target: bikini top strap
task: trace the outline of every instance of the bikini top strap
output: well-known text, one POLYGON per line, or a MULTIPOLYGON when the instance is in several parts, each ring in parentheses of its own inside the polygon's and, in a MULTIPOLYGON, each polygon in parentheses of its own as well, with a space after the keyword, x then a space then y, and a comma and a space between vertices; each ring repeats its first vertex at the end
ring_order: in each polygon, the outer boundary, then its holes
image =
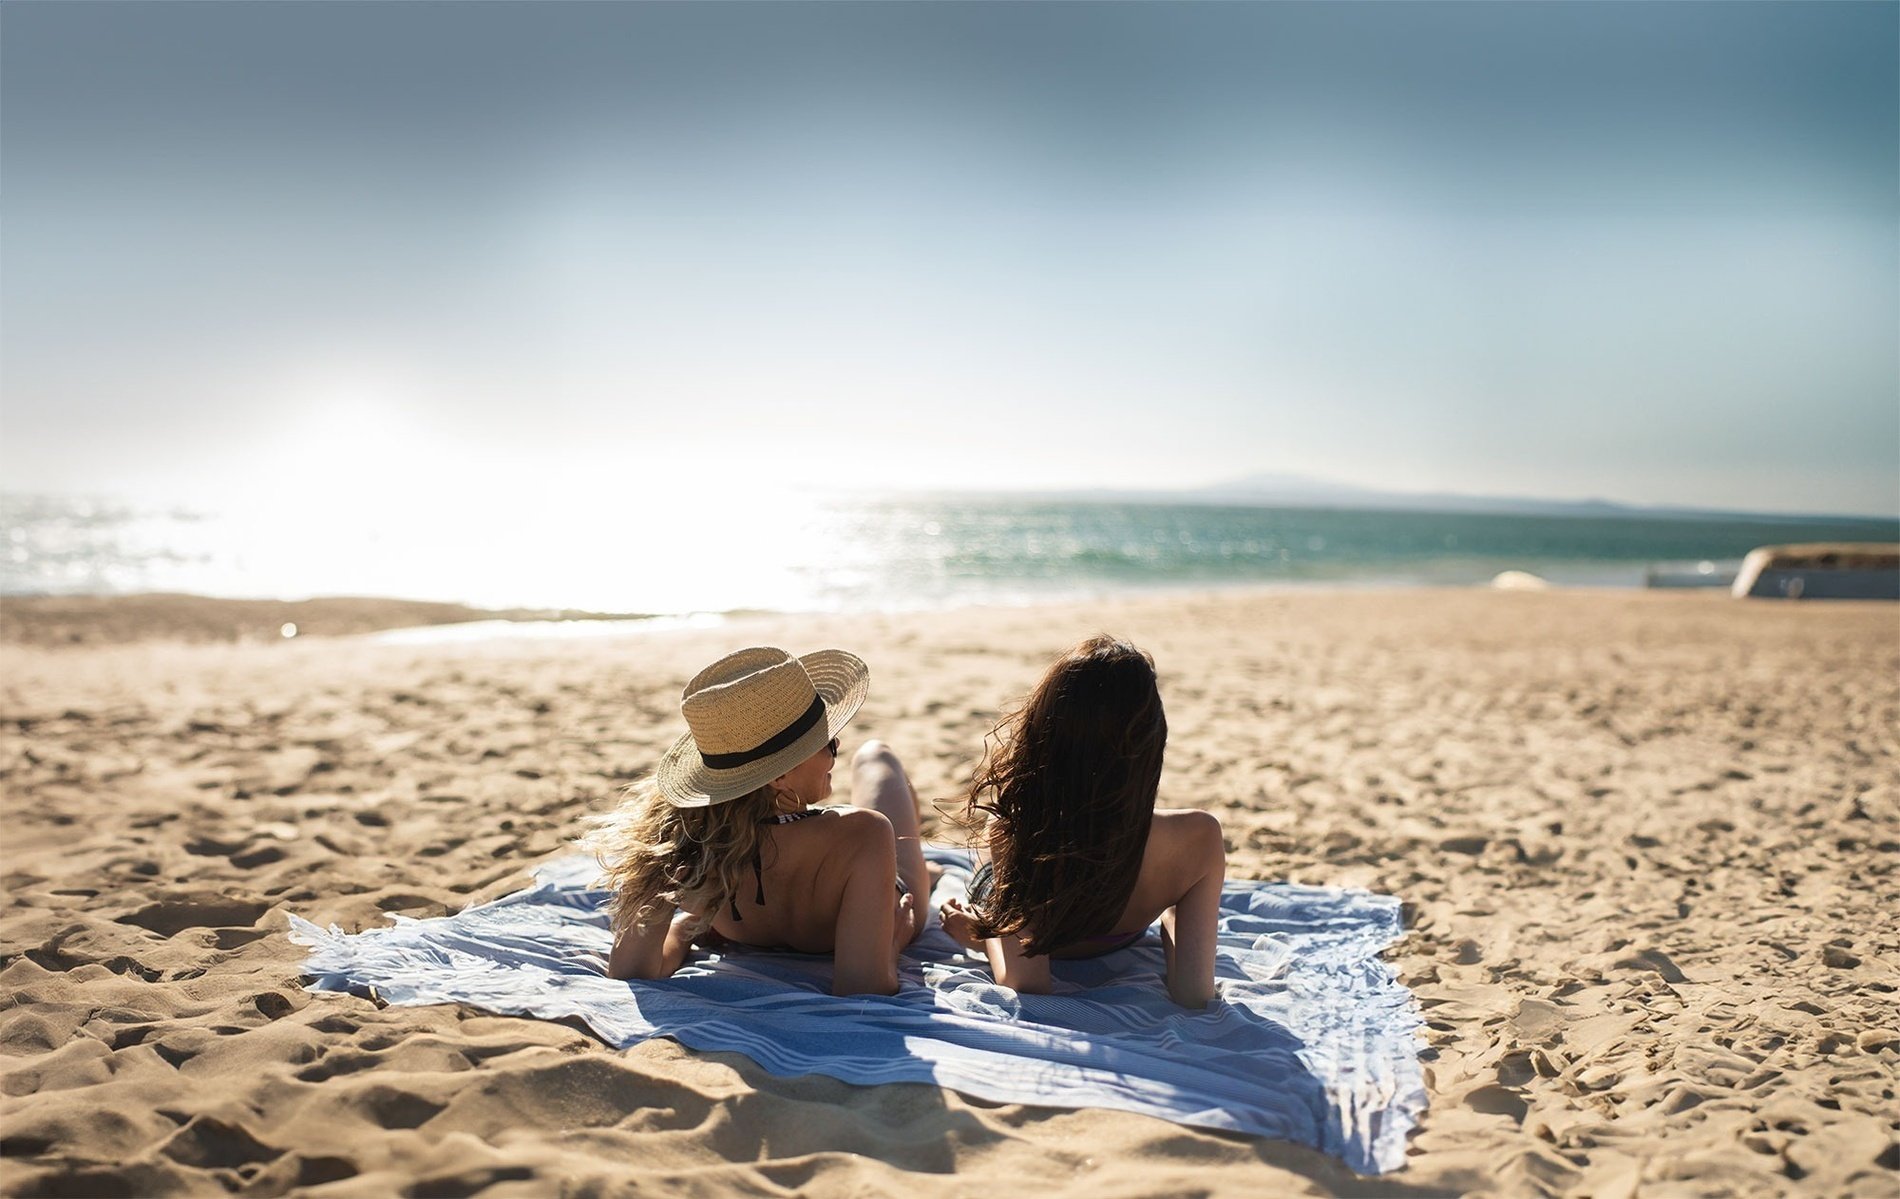
MULTIPOLYGON (((777 813, 759 822, 764 825, 787 824, 820 814, 823 809, 816 808, 807 808, 797 812, 777 813)), ((756 884, 755 903, 761 906, 766 902, 762 876, 762 861, 760 849, 755 845, 750 858, 756 884)), ((735 896, 729 896, 729 905, 734 921, 742 921, 735 896)))
POLYGON ((759 822, 766 825, 794 823, 804 819, 822 814, 827 809, 818 807, 809 807, 793 812, 784 812, 776 813, 759 822))

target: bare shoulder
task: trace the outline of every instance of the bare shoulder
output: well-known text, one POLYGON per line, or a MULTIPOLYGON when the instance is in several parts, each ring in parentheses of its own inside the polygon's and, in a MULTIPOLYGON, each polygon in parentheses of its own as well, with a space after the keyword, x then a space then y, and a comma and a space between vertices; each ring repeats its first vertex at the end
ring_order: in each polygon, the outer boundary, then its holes
POLYGON ((1222 844, 1223 830, 1219 818, 1211 812, 1195 809, 1157 809, 1154 813, 1150 833, 1151 842, 1158 838, 1169 850, 1180 850, 1212 844, 1222 844))
POLYGON ((782 837, 829 842, 845 838, 886 836, 895 837, 888 818, 876 810, 840 805, 812 810, 810 818, 790 821, 772 826, 775 834, 782 837))
POLYGON ((830 886, 845 887, 854 879, 896 878, 896 838, 891 822, 881 813, 868 809, 851 809, 823 819, 803 822, 818 827, 813 831, 823 837, 818 875, 830 886))
POLYGON ((833 814, 826 823, 834 830, 833 835, 852 838, 895 840, 894 829, 888 817, 872 808, 846 808, 830 809, 833 814))
POLYGON ((821 817, 782 826, 781 833, 791 833, 800 843, 829 858, 857 856, 867 851, 882 848, 895 855, 895 833, 889 819, 880 812, 870 809, 840 807, 827 809, 821 817))
POLYGON ((1149 860, 1157 859, 1171 875, 1193 877, 1212 871, 1225 871, 1225 838, 1220 820, 1214 813, 1193 809, 1155 811, 1149 839, 1149 860))
POLYGON ((1226 848, 1221 822, 1213 813, 1191 809, 1163 809, 1154 812, 1136 890, 1119 926, 1149 922, 1182 901, 1189 891, 1209 879, 1221 880, 1226 870, 1226 848))

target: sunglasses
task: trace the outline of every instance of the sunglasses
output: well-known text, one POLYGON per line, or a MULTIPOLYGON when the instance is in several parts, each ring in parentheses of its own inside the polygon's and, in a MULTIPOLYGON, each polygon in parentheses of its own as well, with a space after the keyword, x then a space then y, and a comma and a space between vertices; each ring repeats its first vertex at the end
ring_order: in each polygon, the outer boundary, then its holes
POLYGON ((826 744, 825 748, 834 760, 838 757, 840 746, 838 738, 834 737, 826 744))

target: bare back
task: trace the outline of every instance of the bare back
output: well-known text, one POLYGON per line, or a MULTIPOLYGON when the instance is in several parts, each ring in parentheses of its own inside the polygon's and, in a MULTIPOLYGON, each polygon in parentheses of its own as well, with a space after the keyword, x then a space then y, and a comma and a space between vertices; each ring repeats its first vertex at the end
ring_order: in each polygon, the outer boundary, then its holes
MULTIPOLYGON (((1219 820, 1208 812, 1193 810, 1157 810, 1152 817, 1150 833, 1134 888, 1105 938, 1137 935, 1160 919, 1169 992, 1178 1003, 1195 1008, 1204 1006, 1214 995, 1214 970, 1220 895, 1225 873, 1225 849, 1219 820)), ((984 948, 998 982, 1020 991, 1045 994, 1050 988, 1049 956, 1024 956, 1020 936, 1013 934, 985 939, 976 936, 969 912, 958 910, 946 914, 945 929, 968 946, 984 948)))
MULTIPOLYGON (((759 878, 744 878, 740 891, 713 916, 712 931, 736 943, 834 955, 834 994, 893 993, 897 990, 896 954, 915 930, 909 900, 892 886, 897 873, 896 841, 890 819, 876 809, 823 809, 794 823, 768 826, 761 846, 759 878)), ((692 939, 686 931, 694 922, 676 919, 671 905, 663 905, 641 923, 623 930, 609 955, 608 975, 617 978, 667 978, 691 951, 692 939)))
MULTIPOLYGON (((761 850, 761 871, 758 880, 749 879, 732 902, 719 910, 712 923, 713 931, 729 941, 756 947, 785 948, 807 953, 832 953, 835 949, 841 909, 859 856, 858 842, 875 836, 869 829, 876 814, 849 807, 812 808, 813 815, 793 822, 767 826, 761 850), (756 902, 762 889, 764 903, 756 902)), ((886 905, 895 913, 898 892, 887 883, 884 888, 886 905)))
MULTIPOLYGON (((803 807, 795 819, 761 825, 757 877, 744 870, 737 891, 710 913, 710 933, 729 942, 834 955, 833 994, 896 993, 898 953, 922 931, 926 920, 918 904, 929 888, 919 841, 915 793, 896 755, 884 743, 870 739, 852 757, 855 780, 852 807, 803 807)), ((647 911, 643 920, 620 931, 609 954, 606 973, 616 979, 670 977, 688 957, 703 925, 662 902, 647 911)), ((835 740, 774 782, 776 789, 814 805, 830 794, 830 768, 836 762, 835 740)))
MULTIPOLYGON (((1199 827, 1210 818, 1203 812, 1163 809, 1153 813, 1150 831, 1135 884, 1115 923, 1103 934, 1103 938, 1131 936, 1147 930, 1165 912, 1176 905, 1204 872, 1203 864, 1195 859, 1203 856, 1207 829, 1199 827)), ((1070 955, 1070 950, 1057 950, 1052 956, 1059 958, 1070 955)))

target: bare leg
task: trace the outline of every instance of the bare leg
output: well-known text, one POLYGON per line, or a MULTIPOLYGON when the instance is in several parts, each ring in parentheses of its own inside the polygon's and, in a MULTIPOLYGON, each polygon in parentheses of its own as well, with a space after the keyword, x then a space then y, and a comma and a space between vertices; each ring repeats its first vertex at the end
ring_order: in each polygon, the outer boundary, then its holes
POLYGON ((881 741, 873 740, 864 743, 854 755, 852 800, 855 806, 877 810, 888 818, 896 834, 897 873, 912 897, 918 917, 917 932, 921 932, 930 894, 928 874, 921 848, 920 825, 914 792, 900 761, 891 749, 881 741))

